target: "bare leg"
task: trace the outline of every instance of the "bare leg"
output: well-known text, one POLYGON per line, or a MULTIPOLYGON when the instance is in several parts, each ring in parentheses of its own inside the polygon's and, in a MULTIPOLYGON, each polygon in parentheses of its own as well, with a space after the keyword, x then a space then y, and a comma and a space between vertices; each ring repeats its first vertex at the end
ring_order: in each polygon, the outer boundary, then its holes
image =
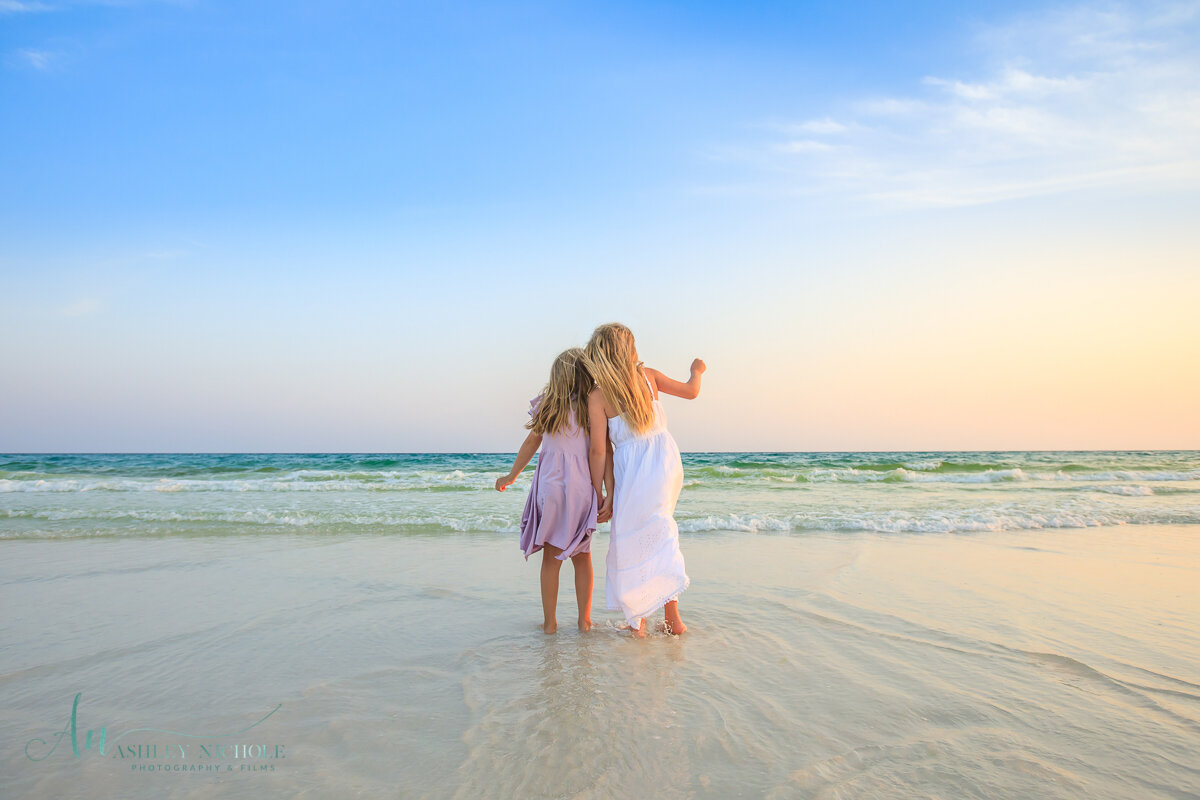
POLYGON ((581 631, 588 631, 592 628, 591 613, 593 590, 593 571, 590 553, 581 553, 572 557, 575 575, 575 585, 579 615, 578 620, 578 626, 581 631))
POLYGON ((635 638, 645 638, 647 631, 647 622, 645 618, 641 618, 639 622, 639 627, 635 628, 631 628, 632 633, 635 638))
POLYGON ((686 632, 687 628, 684 624, 679 613, 677 601, 671 601, 664 606, 665 622, 667 633, 674 635, 678 635, 686 632))
POLYGON ((561 549, 546 544, 543 548, 543 556, 540 575, 541 592, 544 615, 544 622, 543 629, 545 634, 553 634, 557 631, 556 612, 557 598, 559 587, 559 573, 562 562, 556 558, 561 553, 561 549))

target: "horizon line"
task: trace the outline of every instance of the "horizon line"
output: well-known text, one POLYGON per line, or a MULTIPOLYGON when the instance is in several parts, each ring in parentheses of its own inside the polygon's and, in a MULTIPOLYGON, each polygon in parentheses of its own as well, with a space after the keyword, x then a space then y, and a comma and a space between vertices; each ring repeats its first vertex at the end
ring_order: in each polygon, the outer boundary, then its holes
MULTIPOLYGON (((1070 449, 1048 448, 1016 449, 953 449, 861 450, 857 449, 839 450, 687 450, 680 453, 690 455, 715 454, 750 454, 773 455, 818 454, 866 454, 870 453, 891 454, 922 453, 1154 453, 1185 452, 1200 453, 1200 448, 1186 448, 1130 448, 1070 449)), ((107 455, 207 455, 218 456, 285 455, 299 456, 308 455, 375 455, 379 456, 458 455, 466 456, 481 455, 514 455, 516 450, 496 451, 332 451, 22 451, 0 452, 0 456, 107 455)))

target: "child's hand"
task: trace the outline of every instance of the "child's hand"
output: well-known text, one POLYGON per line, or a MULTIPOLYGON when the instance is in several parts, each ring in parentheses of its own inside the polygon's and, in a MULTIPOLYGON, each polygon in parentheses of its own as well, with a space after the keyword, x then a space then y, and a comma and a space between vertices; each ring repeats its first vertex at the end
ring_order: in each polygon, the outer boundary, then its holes
POLYGON ((609 521, 612 516, 612 496, 611 494, 603 498, 597 514, 597 523, 603 523, 609 521))
POLYGON ((495 485, 496 490, 503 492, 509 486, 514 483, 516 478, 517 477, 510 473, 509 474, 502 476, 496 480, 495 485))
POLYGON ((692 362, 691 369, 691 374, 703 374, 706 370, 706 365, 704 361, 698 358, 692 362))

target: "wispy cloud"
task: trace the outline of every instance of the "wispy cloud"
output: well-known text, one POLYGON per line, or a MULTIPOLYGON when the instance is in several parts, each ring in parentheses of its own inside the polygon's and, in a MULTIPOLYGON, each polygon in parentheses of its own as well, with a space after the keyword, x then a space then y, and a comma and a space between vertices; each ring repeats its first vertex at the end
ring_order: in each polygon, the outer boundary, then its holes
POLYGON ((847 126, 827 117, 822 119, 811 120, 797 124, 793 127, 798 132, 808 134, 835 134, 840 133, 846 130, 847 126))
POLYGON ((16 51, 13 55, 13 59, 18 63, 41 71, 45 71, 51 69, 56 59, 56 54, 50 51, 28 48, 24 48, 16 51))
POLYGON ((802 153, 823 152, 828 151, 833 149, 833 145, 826 142, 810 139, 797 139, 780 143, 777 148, 784 153, 802 153))
POLYGON ((0 14, 67 10, 72 7, 85 6, 132 7, 157 3, 189 8, 195 5, 195 0, 60 0, 53 4, 48 3, 37 0, 0 0, 0 14))
POLYGON ((929 75, 904 94, 854 98, 819 116, 778 127, 775 140, 765 143, 752 158, 784 178, 784 191, 840 193, 907 205, 940 206, 969 205, 1092 187, 1200 185, 1200 2, 1082 8, 1026 17, 978 31, 979 63, 994 66, 963 70, 964 75, 929 75))
POLYGON ((69 11, 74 8, 93 6, 117 8, 134 8, 140 6, 159 4, 184 8, 193 8, 197 0, 57 0, 53 3, 42 2, 38 0, 0 0, 0 15, 55 11, 69 11))
POLYGON ((51 6, 41 2, 37 2, 20 0, 0 0, 0 14, 34 12, 51 10, 51 6))

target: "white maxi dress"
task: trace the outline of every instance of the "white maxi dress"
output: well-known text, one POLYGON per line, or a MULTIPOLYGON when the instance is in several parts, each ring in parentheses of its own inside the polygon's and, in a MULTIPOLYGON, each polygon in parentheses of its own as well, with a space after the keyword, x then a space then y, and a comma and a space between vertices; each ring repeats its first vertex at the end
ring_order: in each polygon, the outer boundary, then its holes
POLYGON ((680 452, 666 425, 665 414, 651 387, 654 422, 648 432, 636 434, 621 416, 608 419, 609 434, 614 448, 614 502, 609 545, 606 560, 606 605, 609 610, 621 610, 632 627, 639 627, 641 618, 649 616, 668 602, 676 599, 690 584, 679 545, 678 526, 672 516, 682 487, 683 473, 680 452))

